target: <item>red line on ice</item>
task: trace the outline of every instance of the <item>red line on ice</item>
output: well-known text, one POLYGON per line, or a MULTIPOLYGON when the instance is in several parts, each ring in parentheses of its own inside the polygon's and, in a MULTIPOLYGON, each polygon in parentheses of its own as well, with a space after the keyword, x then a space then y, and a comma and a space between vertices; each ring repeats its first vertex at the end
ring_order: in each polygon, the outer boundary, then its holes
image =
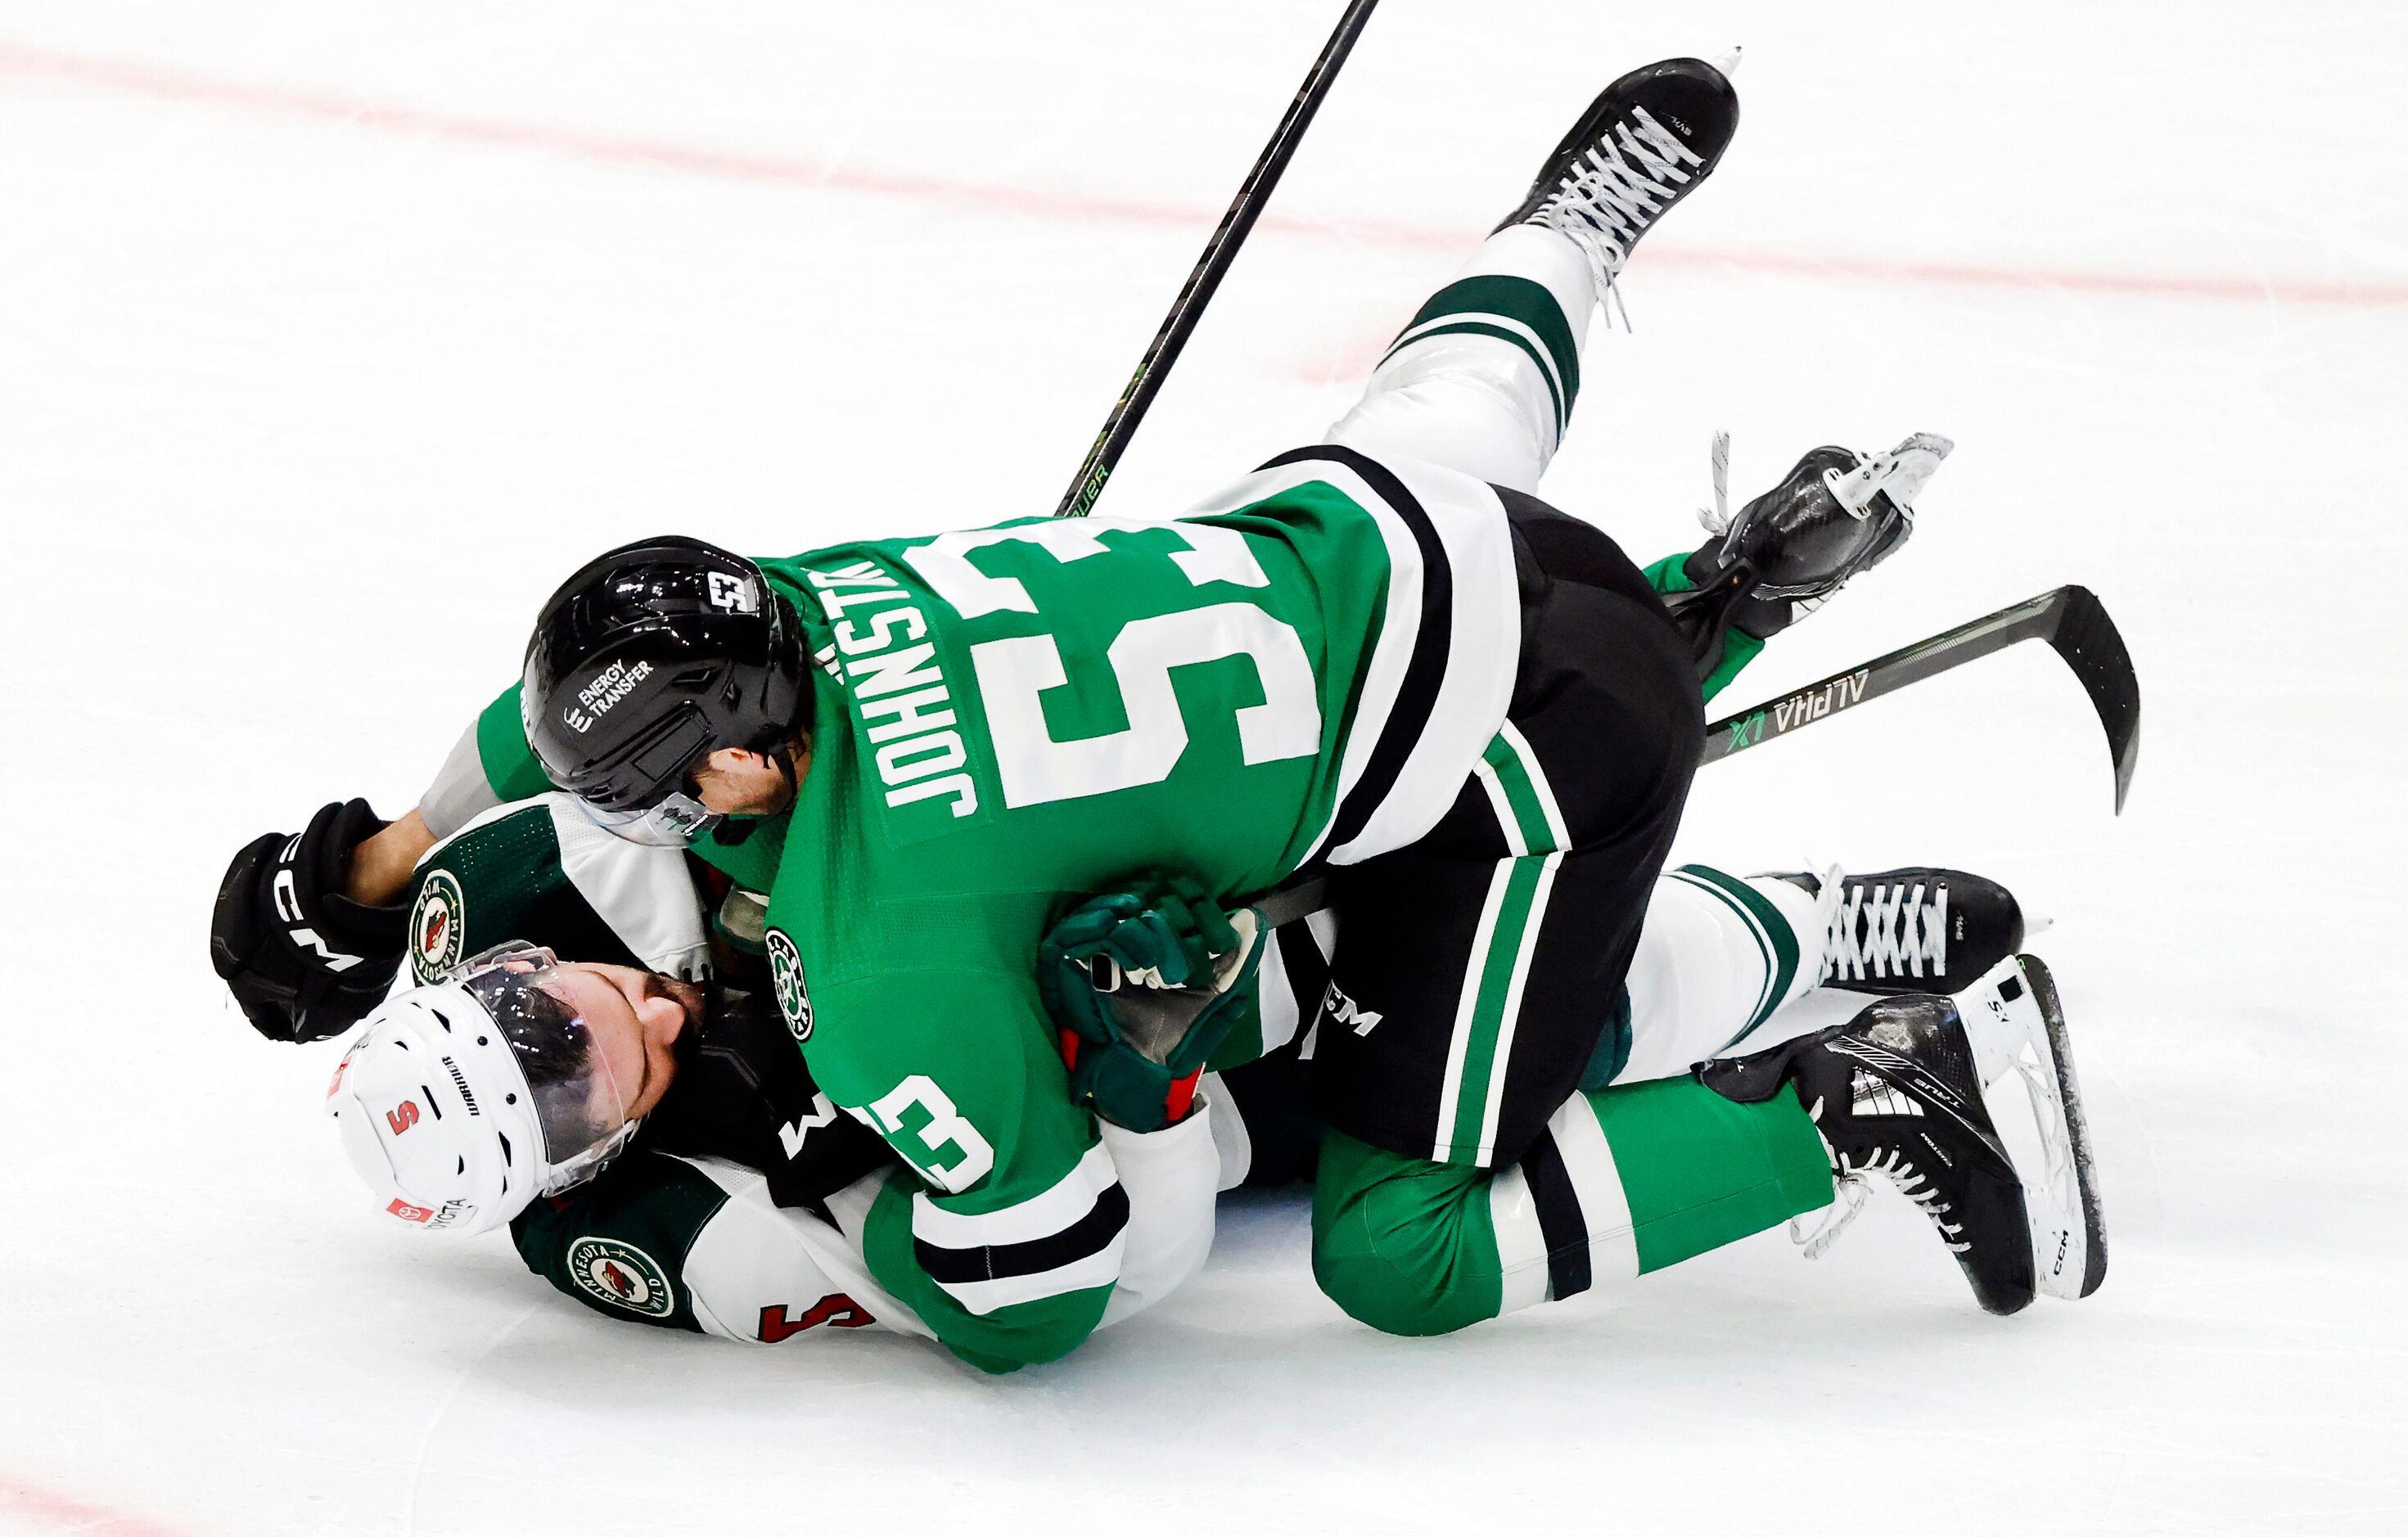
POLYGON ((143 1516, 36 1483, 15 1472, 0 1471, 0 1511, 12 1512, 64 1532, 98 1531, 112 1537, 189 1537, 185 1531, 143 1516))
MULTIPOLYGON (((1220 211, 1125 198, 962 181, 905 172, 860 170, 800 156, 719 150, 487 117, 452 115, 327 93, 245 81, 0 42, 0 74, 47 76, 155 100, 202 104, 497 148, 535 151, 605 165, 643 166, 724 180, 893 196, 935 198, 1054 218, 1209 228, 1220 211)), ((2408 305, 2408 283, 2105 272, 1671 247, 1650 247, 1650 266, 1716 266, 1775 275, 1938 286, 2048 290, 2202 299, 2369 307, 2408 305)), ((1260 228, 1383 244, 1451 250, 1468 247, 1472 232, 1353 220, 1309 219, 1266 211, 1260 228)))

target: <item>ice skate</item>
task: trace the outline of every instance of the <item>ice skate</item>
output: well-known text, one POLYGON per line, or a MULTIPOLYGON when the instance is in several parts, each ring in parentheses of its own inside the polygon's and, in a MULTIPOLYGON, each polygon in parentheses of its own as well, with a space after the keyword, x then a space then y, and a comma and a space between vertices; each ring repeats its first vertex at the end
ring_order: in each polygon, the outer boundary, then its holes
POLYGON ((1553 228, 1571 238, 1587 253, 1601 294, 1609 292, 1637 242, 1672 207, 1713 172, 1736 130, 1739 101, 1723 69, 1697 59, 1675 59, 1645 66, 1615 80, 1596 99, 1545 161, 1524 203, 1498 223, 1498 230, 1524 222, 1553 228))
POLYGON ((1966 871, 1940 868, 1910 867, 1859 875, 1780 872, 1777 876, 1820 898, 1833 877, 1841 888, 1827 905, 1830 914, 1824 938, 1821 985, 1881 995, 1951 990, 1981 976, 2018 950, 2026 936, 2024 913, 2013 894, 1998 883, 1966 871))
POLYGON ((2103 1277, 2105 1256, 2087 1139, 2055 991, 2045 968, 2030 956, 2005 959, 1965 996, 1979 1016, 1970 1026, 1955 998, 1913 993, 1876 1001, 1848 1023, 1750 1056, 1707 1064, 1700 1080, 1736 1101, 1756 1102, 1792 1083, 1830 1151, 1839 1200, 1831 1218, 1801 1241, 1812 1257, 1827 1249, 1862 1208, 1867 1176, 1880 1173, 1920 1207, 1956 1258, 1983 1308, 2000 1315, 2021 1311, 2041 1289, 2068 1300, 2090 1294, 2103 1277), (1984 1085, 2011 1077, 2023 1083, 2032 1115, 2005 1135, 1984 1098, 1984 1085))
POLYGON ((1957 996, 1993 1113, 2023 1176, 2032 1234, 2038 1289, 2066 1300, 2087 1297, 2102 1283, 2108 1256, 2093 1151, 2061 1005, 2049 970, 2035 955, 2011 955, 1957 996), (2006 1086, 2010 1082, 2021 1086, 2020 1097, 2006 1086))

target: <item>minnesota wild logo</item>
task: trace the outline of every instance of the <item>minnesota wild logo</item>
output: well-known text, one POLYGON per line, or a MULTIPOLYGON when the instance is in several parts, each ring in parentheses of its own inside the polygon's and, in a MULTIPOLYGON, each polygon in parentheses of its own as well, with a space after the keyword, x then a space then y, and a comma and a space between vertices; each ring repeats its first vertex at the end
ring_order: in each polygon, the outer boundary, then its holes
POLYGON ((641 1248, 614 1239, 588 1235, 571 1245, 566 1262, 573 1283, 581 1290, 606 1303, 649 1317, 666 1317, 676 1310, 675 1292, 659 1264, 641 1248))
POLYGON ((770 965, 773 986, 780 1010, 796 1041, 807 1041, 812 1030, 812 1012, 806 989, 802 964, 797 947, 782 930, 772 927, 766 931, 764 942, 770 965))
POLYGON ((409 916, 410 956, 413 973, 420 984, 433 984, 460 961, 464 951, 466 936, 465 897, 459 883, 450 871, 438 869, 428 872, 422 882, 409 916))

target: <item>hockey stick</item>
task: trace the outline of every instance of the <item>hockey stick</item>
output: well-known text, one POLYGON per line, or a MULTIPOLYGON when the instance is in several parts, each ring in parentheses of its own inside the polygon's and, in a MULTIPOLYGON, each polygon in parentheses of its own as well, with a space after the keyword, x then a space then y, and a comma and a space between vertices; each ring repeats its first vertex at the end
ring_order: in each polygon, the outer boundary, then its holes
MULTIPOLYGON (((1701 768, 1863 703, 2027 639, 2043 639, 2071 668, 2088 695, 2107 734, 2115 774, 2115 811, 2120 814, 2137 764, 2141 702, 2136 674, 2121 637, 2101 602, 2086 588, 2070 584, 1912 644, 1740 714, 1709 724, 1701 768)), ((1274 928, 1327 907, 1327 878, 1315 877, 1273 890, 1256 902, 1266 928, 1274 928)))
POLYGON ((2069 584, 1913 644, 1710 725, 1701 766, 1776 739, 1876 697, 2028 639, 2042 639, 2067 663, 2088 695, 2107 737, 2115 776, 2115 812, 2122 812, 2138 757, 2141 703, 2136 674, 2121 636, 2103 605, 2087 588, 2069 584))
POLYGON ((1055 516, 1083 516, 1091 510, 1161 385, 1257 218, 1376 4, 1376 0, 1351 0, 1342 17, 1215 230, 1056 509, 1055 516))

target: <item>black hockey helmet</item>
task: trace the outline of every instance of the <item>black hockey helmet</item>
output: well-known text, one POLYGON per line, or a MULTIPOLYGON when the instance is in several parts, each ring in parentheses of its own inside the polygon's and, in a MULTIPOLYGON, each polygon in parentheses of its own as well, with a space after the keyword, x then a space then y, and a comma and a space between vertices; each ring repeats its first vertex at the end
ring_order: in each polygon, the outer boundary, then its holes
POLYGON ((633 841, 688 841, 714 819, 691 794, 688 772, 713 751, 729 747, 773 753, 790 739, 808 697, 798 618, 753 562, 695 539, 661 536, 609 550, 570 576, 543 606, 526 653, 521 710, 527 740, 551 783, 581 799, 598 823, 633 841))

